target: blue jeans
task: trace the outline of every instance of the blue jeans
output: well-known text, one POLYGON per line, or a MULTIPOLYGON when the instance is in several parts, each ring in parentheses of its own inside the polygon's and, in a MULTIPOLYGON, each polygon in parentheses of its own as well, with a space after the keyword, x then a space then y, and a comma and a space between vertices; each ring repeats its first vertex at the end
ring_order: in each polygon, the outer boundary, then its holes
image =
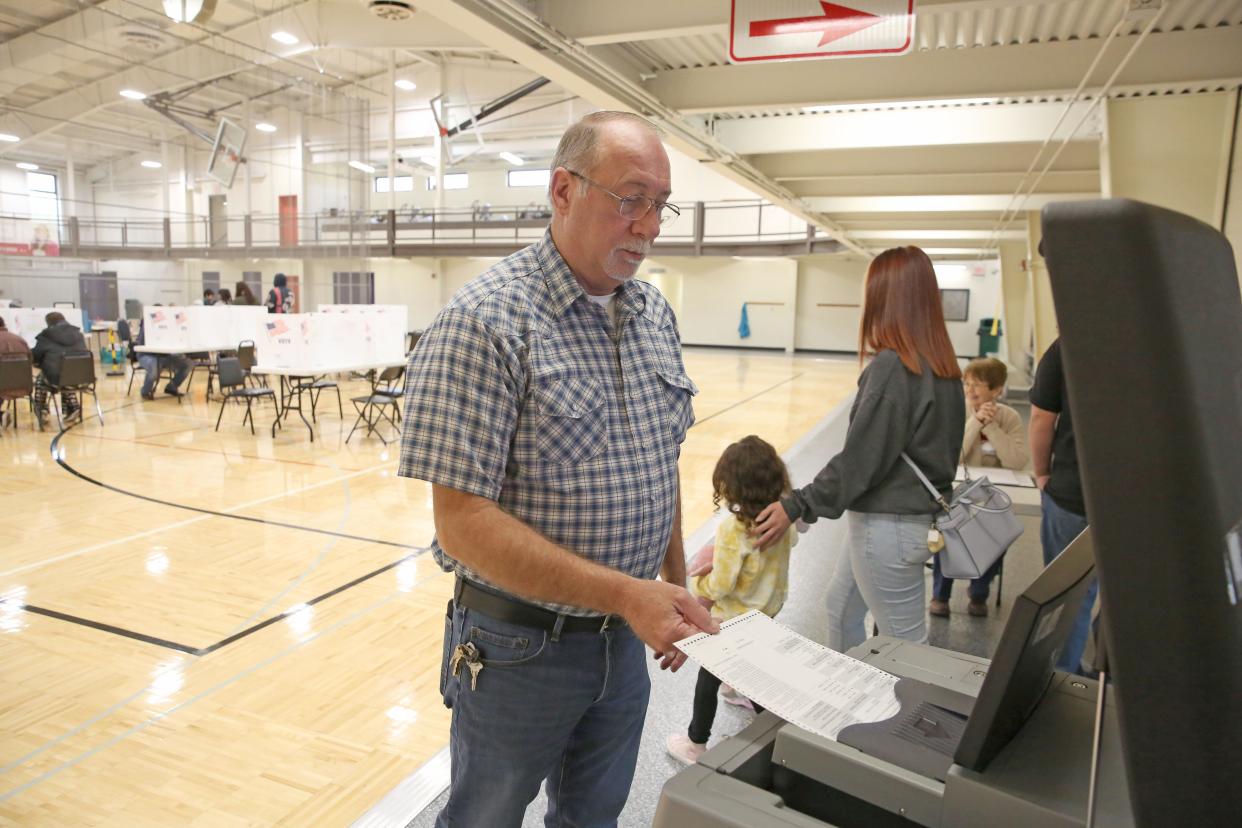
POLYGON ((143 353, 137 355, 137 361, 144 371, 144 381, 142 386, 141 393, 148 396, 153 394, 159 371, 167 368, 171 363, 175 374, 167 387, 177 390, 185 380, 191 370, 191 363, 183 356, 179 355, 171 356, 158 356, 154 354, 143 353))
MULTIPOLYGON (((1088 525, 1086 518, 1064 509, 1058 505, 1045 493, 1041 492, 1042 513, 1040 531, 1040 537, 1045 565, 1052 562, 1088 525)), ((1056 664, 1057 668, 1066 672, 1083 674, 1081 661, 1091 626, 1091 616, 1098 589, 1098 582, 1093 576, 1069 637, 1056 664)))
POLYGON ((924 565, 931 553, 927 546, 928 529, 931 524, 931 515, 898 515, 847 511, 846 549, 840 551, 827 590, 828 629, 827 647, 842 653, 866 640, 865 613, 870 609, 881 634, 921 643, 927 642, 924 565))
POLYGON ((446 705, 453 710, 450 735, 451 777, 449 800, 436 821, 437 828, 520 827, 527 807, 545 780, 548 803, 546 826, 615 827, 632 783, 650 690, 644 646, 627 625, 600 632, 563 633, 558 640, 550 632, 500 621, 477 611, 456 606, 446 621, 440 688, 446 705), (483 666, 474 688, 464 663, 455 676, 448 670, 454 647, 469 640, 479 649, 483 666))
MULTIPOLYGON (((986 602, 990 594, 990 584, 995 578, 1002 564, 1004 554, 978 578, 971 579, 969 584, 968 593, 971 601, 981 603, 986 602)), ((933 594, 936 599, 947 602, 951 597, 954 579, 946 578, 942 575, 940 563, 940 556, 936 555, 933 559, 933 594)))

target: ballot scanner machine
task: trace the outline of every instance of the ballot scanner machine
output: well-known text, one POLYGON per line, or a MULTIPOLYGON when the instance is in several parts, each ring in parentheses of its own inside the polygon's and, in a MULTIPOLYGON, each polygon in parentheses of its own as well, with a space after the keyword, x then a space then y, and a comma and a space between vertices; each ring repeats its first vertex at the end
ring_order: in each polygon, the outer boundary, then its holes
POLYGON ((1129 200, 1050 204, 1043 212, 1043 228, 1090 526, 1016 601, 991 661, 878 636, 849 653, 898 677, 899 714, 886 722, 845 728, 836 740, 824 739, 765 714, 666 783, 653 825, 659 828, 877 826, 1105 826, 1236 825, 1235 788, 1242 765, 1242 365, 1242 301, 1231 248, 1220 232, 1185 216, 1129 200), (1107 653, 1106 684, 1053 670, 1090 575, 1100 578, 1102 649, 1107 653))

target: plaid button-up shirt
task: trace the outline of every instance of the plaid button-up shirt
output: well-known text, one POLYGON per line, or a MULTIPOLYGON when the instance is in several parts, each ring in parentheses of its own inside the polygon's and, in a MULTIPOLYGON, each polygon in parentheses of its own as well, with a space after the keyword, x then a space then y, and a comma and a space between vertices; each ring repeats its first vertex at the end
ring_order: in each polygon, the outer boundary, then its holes
MULTIPOLYGON (((640 578, 655 578, 669 543, 679 496, 677 464, 682 440, 693 422, 692 397, 698 391, 685 372, 675 317, 663 296, 651 285, 633 280, 619 285, 616 338, 604 307, 590 302, 548 234, 539 241, 505 259, 458 291, 422 336, 409 361, 399 474, 497 501, 501 507, 554 542, 587 559, 640 578)), ((490 582, 452 558, 433 540, 434 559, 444 568, 486 585, 490 582)), ((541 604, 555 611, 583 615, 594 611, 556 604, 541 604)))

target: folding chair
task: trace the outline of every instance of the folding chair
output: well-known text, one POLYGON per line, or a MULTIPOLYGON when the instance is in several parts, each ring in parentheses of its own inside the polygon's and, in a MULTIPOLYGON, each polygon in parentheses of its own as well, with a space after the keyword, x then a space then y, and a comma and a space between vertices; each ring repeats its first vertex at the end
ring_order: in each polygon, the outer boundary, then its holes
POLYGON ((350 398, 359 415, 345 441, 347 443, 361 423, 366 422, 366 435, 376 434, 384 444, 388 442, 377 429, 381 421, 387 421, 396 429, 400 417, 399 400, 404 391, 396 388, 396 384, 404 375, 405 365, 385 368, 378 376, 373 375, 371 381, 371 390, 368 395, 350 398), (387 410, 390 405, 396 416, 395 420, 387 410))
POLYGON ((64 355, 61 366, 59 383, 53 386, 49 383, 53 406, 55 410, 59 427, 63 432, 64 426, 59 403, 59 395, 67 391, 76 392, 79 396, 79 414, 85 407, 80 395, 88 393, 94 398, 97 414, 102 425, 104 421, 101 408, 95 388, 96 380, 94 358, 90 352, 69 352, 64 355))
POLYGON ((17 425, 18 400, 23 396, 27 398, 32 417, 42 425, 34 410, 33 395, 33 368, 30 354, 8 354, 0 357, 0 429, 3 425, 6 416, 16 429, 17 425), (8 398, 11 392, 19 392, 19 396, 8 398))
POLYGON ((241 365, 240 359, 236 357, 225 357, 217 360, 217 368, 221 394, 221 405, 215 428, 218 431, 225 407, 230 399, 244 399, 246 403, 246 413, 243 419, 244 426, 248 419, 253 436, 255 433, 252 403, 256 398, 271 397, 275 400, 275 392, 269 387, 255 388, 245 386, 246 374, 241 365))
MULTIPOLYGON (((244 340, 239 343, 236 354, 237 359, 238 359, 247 379, 252 386, 254 383, 255 379, 251 374, 251 369, 257 364, 256 347, 253 340, 244 340)), ((259 382, 265 386, 267 385, 265 377, 260 377, 259 382)))
POLYGON ((312 413, 312 421, 316 421, 316 411, 318 399, 323 390, 328 389, 333 389, 336 393, 338 400, 338 414, 343 421, 343 409, 339 386, 335 381, 324 378, 313 381, 306 388, 311 395, 312 413))

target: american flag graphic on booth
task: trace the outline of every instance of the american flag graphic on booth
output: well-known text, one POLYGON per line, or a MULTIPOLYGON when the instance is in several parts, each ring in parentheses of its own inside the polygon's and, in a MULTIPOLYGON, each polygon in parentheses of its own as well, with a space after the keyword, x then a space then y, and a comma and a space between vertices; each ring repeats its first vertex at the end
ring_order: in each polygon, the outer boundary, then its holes
POLYGON ((266 322, 266 328, 270 334, 277 336, 287 333, 289 330, 286 324, 282 321, 266 322))

